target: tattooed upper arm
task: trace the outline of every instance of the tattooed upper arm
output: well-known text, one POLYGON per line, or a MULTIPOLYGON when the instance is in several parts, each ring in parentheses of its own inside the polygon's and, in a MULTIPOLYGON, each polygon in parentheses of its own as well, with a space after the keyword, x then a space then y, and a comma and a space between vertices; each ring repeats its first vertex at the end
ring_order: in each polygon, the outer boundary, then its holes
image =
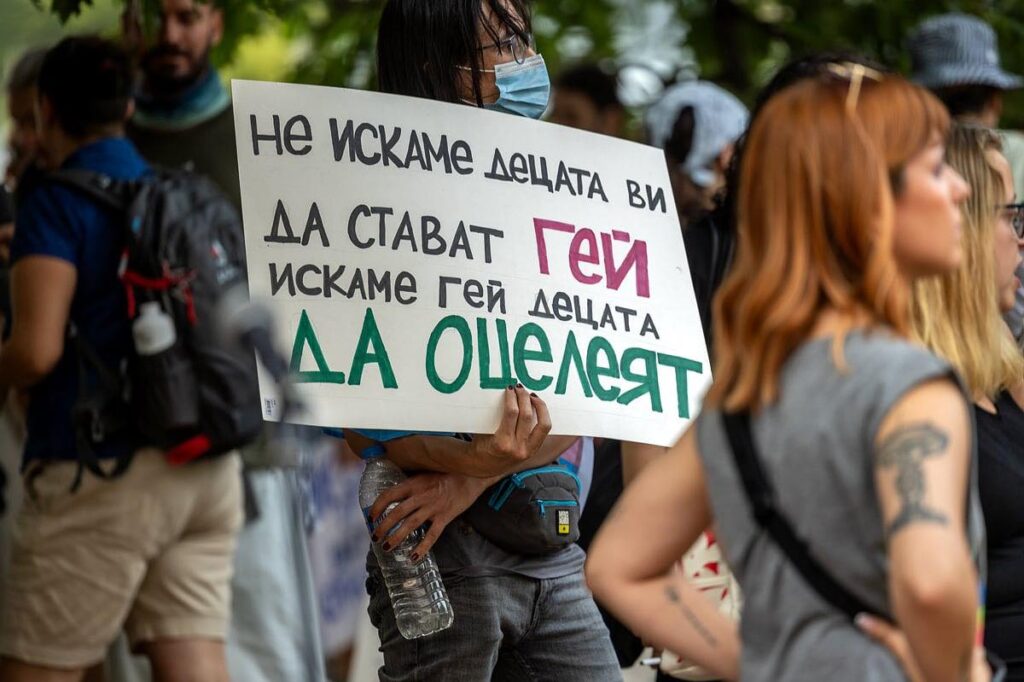
POLYGON ((876 467, 882 471, 893 471, 895 475, 892 481, 899 504, 897 515, 886 524, 886 535, 890 538, 899 531, 915 523, 949 524, 947 515, 928 506, 926 500, 928 493, 928 479, 924 468, 927 459, 945 457, 949 453, 950 436, 943 428, 932 422, 919 422, 900 426, 892 430, 879 444, 876 454, 876 467))

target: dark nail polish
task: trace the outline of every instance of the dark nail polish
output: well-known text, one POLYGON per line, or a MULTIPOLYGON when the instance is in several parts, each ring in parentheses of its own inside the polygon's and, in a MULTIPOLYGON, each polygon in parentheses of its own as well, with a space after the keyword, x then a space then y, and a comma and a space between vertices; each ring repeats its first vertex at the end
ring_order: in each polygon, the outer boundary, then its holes
POLYGON ((379 541, 379 536, 375 534, 374 534, 372 535, 371 536, 371 541, 375 543, 379 541))
POLYGON ((517 383, 516 386, 518 388, 523 388, 523 385, 521 383, 517 383))
POLYGON ((413 562, 417 562, 419 560, 419 556, 418 553, 414 553, 411 555, 411 559, 413 562))
POLYGON ((512 385, 510 384, 507 388, 507 390, 511 391, 514 390, 514 385, 512 385))
POLYGON ((536 393, 532 392, 531 393, 530 395, 533 397, 539 397, 536 393))
POLYGON ((385 542, 382 547, 382 548, 384 551, 388 551, 392 548, 391 547, 390 543, 386 542, 385 542))

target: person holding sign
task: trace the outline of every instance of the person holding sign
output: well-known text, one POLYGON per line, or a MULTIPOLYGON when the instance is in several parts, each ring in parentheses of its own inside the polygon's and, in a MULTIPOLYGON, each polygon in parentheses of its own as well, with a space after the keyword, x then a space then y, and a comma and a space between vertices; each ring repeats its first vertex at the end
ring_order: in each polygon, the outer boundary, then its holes
MULTIPOLYGON (((505 410, 498 432, 467 441, 442 435, 345 429, 345 437, 357 452, 383 441, 389 458, 405 470, 421 472, 380 496, 368 514, 376 520, 392 502, 400 503, 374 530, 374 538, 387 552, 425 522, 430 527, 416 554, 421 557, 432 545, 455 615, 451 628, 413 641, 401 638, 375 555, 369 554, 370 616, 380 635, 385 663, 379 674, 382 680, 442 679, 447 680, 536 679, 596 682, 622 679, 606 629, 582 578, 584 552, 573 543, 543 555, 519 553, 486 539, 462 516, 488 486, 512 473, 550 464, 576 440, 572 437, 545 437, 551 427, 545 402, 518 384, 504 391, 505 410)), ((543 59, 533 50, 528 6, 521 0, 390 0, 383 11, 378 36, 378 67, 381 91, 476 106, 537 119, 547 107, 549 86, 543 59)))
POLYGON ((908 340, 910 282, 954 270, 962 261, 960 204, 967 198, 968 186, 943 160, 949 117, 934 96, 900 78, 851 63, 835 63, 822 76, 800 82, 772 98, 755 121, 744 152, 740 189, 737 261, 718 297, 715 321, 716 380, 700 417, 668 454, 650 465, 627 491, 591 549, 587 576, 598 598, 647 639, 676 651, 727 679, 755 680, 943 680, 988 678, 976 642, 980 560, 984 531, 974 479, 968 399, 949 365, 908 340), (673 563, 711 524, 745 595, 740 632, 687 582, 668 573, 673 563), (857 629, 865 614, 898 622, 907 642, 903 663, 857 629))

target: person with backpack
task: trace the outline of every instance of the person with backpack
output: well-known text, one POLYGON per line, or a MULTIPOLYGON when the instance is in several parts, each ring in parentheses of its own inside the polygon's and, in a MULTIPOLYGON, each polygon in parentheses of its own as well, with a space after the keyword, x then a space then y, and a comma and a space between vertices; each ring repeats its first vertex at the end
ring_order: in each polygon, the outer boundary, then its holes
POLYGON ((716 379, 699 418, 668 454, 649 465, 625 494, 591 549, 586 575, 595 595, 641 634, 728 679, 761 680, 904 680, 911 675, 882 643, 873 641, 857 626, 865 614, 896 623, 905 634, 914 671, 927 680, 988 679, 989 672, 977 648, 979 595, 984 584, 984 526, 977 489, 969 399, 950 366, 910 340, 909 287, 914 280, 953 271, 962 261, 960 204, 968 197, 968 186, 943 159, 949 116, 935 96, 901 78, 852 63, 835 63, 818 77, 803 80, 773 97, 756 117, 745 146, 739 188, 736 263, 715 300, 716 379), (738 629, 684 579, 668 573, 672 563, 713 523, 724 556, 743 589, 743 610, 738 629))
MULTIPOLYGON (((143 382, 136 372, 159 355, 141 356, 160 345, 174 354, 191 343, 191 332, 178 322, 189 310, 198 315, 209 311, 198 289, 211 270, 198 267, 179 280, 166 251, 138 251, 153 232, 185 197, 163 191, 180 180, 157 176, 122 133, 132 109, 130 62, 113 44, 93 36, 63 39, 46 54, 39 77, 37 103, 42 152, 58 176, 44 179, 19 206, 12 255, 13 324, 10 339, 0 346, 0 391, 29 391, 28 432, 23 461, 24 504, 18 517, 10 576, 4 586, 6 610, 0 630, 0 678, 7 682, 80 679, 84 670, 102 661, 107 648, 124 626, 134 647, 148 656, 159 679, 228 680, 224 651, 235 538, 243 518, 238 456, 229 452, 176 466, 163 448, 177 442, 178 455, 215 452, 213 446, 231 427, 158 433, 150 418, 133 418, 142 403, 152 402, 155 388, 172 386, 176 375, 160 370, 143 382), (155 330, 133 335, 132 303, 164 315, 155 330), (162 259, 162 279, 143 269, 143 261, 162 259), (124 188, 124 206, 103 196, 124 188), (98 181, 95 193, 79 185, 85 176, 98 181), (134 377, 128 385, 111 380, 126 372, 134 377), (192 444, 185 454, 180 437, 192 444), (122 391, 105 391, 116 382, 122 391)), ((223 200, 186 178, 177 186, 210 200, 184 207, 211 220, 223 200)), ((181 372, 216 372, 199 357, 174 355, 181 372)), ((230 411, 202 401, 192 411, 227 422, 230 411)), ((200 381, 188 397, 209 398, 208 386, 200 381)), ((239 228, 228 215, 220 241, 239 228)), ((152 419, 167 419, 169 412, 149 411, 152 419)), ((224 243, 221 256, 230 261, 230 243, 224 243)), ((183 249, 197 242, 175 240, 183 249)))

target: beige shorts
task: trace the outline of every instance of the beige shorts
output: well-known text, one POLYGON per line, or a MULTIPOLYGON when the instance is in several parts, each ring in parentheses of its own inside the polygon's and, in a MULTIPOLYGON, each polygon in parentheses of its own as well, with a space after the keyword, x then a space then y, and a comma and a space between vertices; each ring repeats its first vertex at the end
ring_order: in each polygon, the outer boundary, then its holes
POLYGON ((225 639, 230 609, 230 587, 236 538, 243 519, 240 463, 237 454, 172 468, 158 450, 141 450, 124 476, 108 482, 85 472, 79 490, 70 492, 78 464, 67 462, 47 464, 37 476, 27 477, 24 503, 15 524, 9 580, 4 587, 6 610, 0 630, 0 653, 24 662, 58 668, 82 668, 100 662, 123 626, 133 646, 149 641, 178 638, 225 639))

